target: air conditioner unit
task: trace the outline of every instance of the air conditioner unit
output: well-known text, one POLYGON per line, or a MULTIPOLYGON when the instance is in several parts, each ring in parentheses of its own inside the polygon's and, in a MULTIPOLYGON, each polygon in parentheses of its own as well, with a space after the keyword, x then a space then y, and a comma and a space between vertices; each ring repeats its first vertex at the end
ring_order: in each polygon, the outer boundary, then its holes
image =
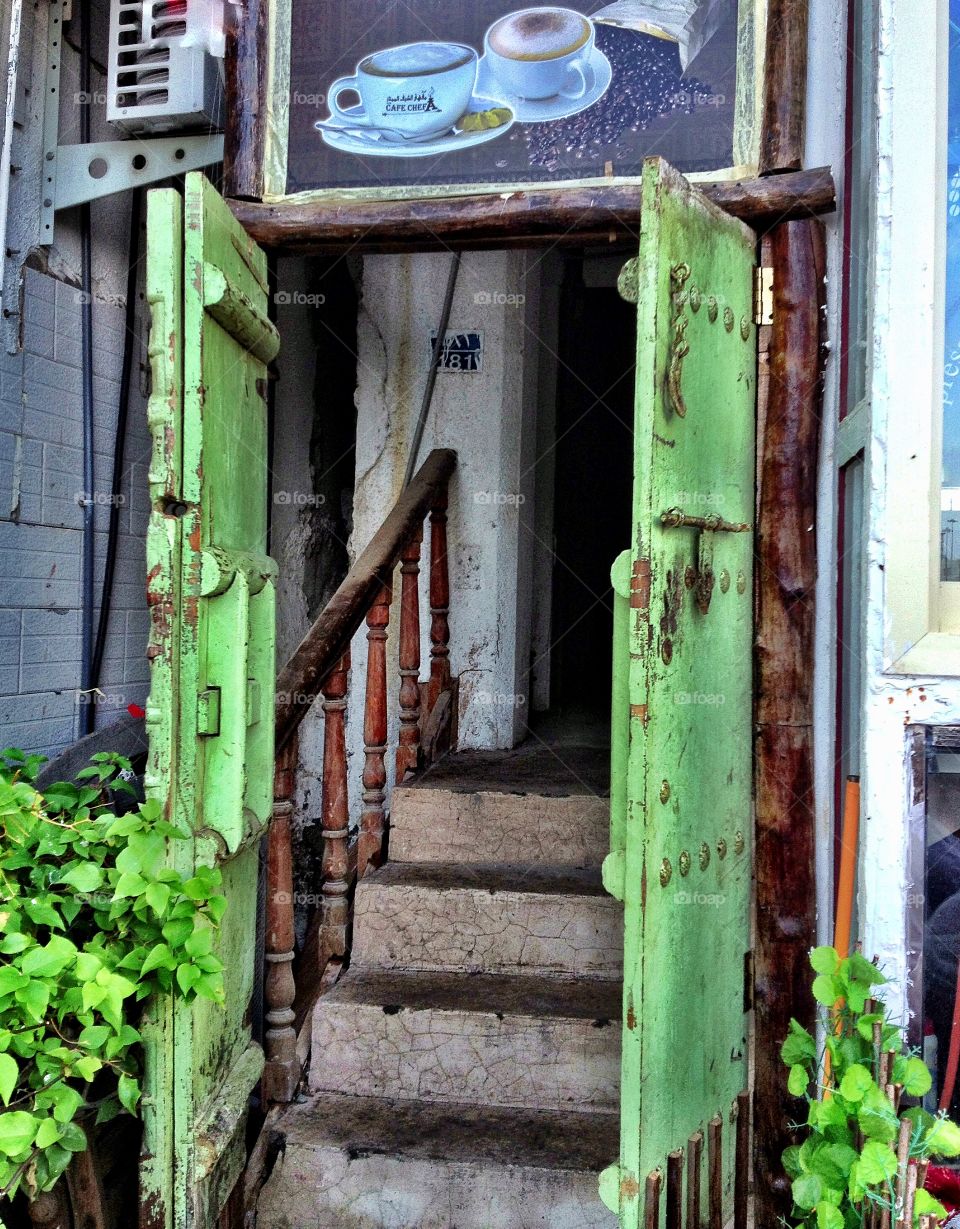
POLYGON ((191 129, 215 129, 222 126, 223 106, 223 0, 111 0, 107 120, 131 134, 178 132, 191 129))

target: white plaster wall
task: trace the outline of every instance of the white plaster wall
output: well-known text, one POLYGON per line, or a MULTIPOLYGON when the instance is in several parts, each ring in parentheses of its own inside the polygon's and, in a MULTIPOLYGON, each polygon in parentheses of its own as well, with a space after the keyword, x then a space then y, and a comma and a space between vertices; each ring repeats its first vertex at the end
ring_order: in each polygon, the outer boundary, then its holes
MULTIPOLYGON (((475 375, 440 374, 419 456, 420 465, 435 447, 456 449, 460 460, 450 492, 448 535, 451 594, 451 668, 460 681, 459 744, 461 748, 508 748, 520 739, 527 715, 532 612, 532 533, 521 524, 535 504, 536 412, 539 347, 538 256, 524 253, 465 253, 449 325, 454 331, 481 330, 484 343, 483 371, 475 375)), ((365 257, 358 337, 357 474, 350 558, 355 560, 379 528, 400 492, 429 367, 431 335, 440 317, 451 259, 449 255, 365 257)), ((351 812, 359 814, 363 762, 362 726, 366 663, 366 631, 363 627, 354 640, 348 711, 348 745, 351 812)), ((322 762, 322 714, 317 710, 301 729, 302 800, 317 813, 322 762)), ((388 645, 389 732, 387 770, 391 784, 399 714, 398 689, 399 576, 397 572, 388 645)), ((429 525, 425 526, 421 573, 422 679, 429 673, 429 525)))
POLYGON ((922 443, 938 417, 943 363, 938 329, 937 257, 941 187, 936 146, 938 93, 937 66, 940 45, 937 6, 926 0, 879 0, 878 166, 873 279, 874 319, 871 388, 873 423, 868 459, 869 523, 865 659, 863 814, 859 904, 865 954, 877 957, 901 990, 908 979, 905 930, 905 896, 923 887, 907 883, 907 807, 905 726, 910 724, 960 722, 960 680, 892 674, 887 670, 896 609, 923 600, 926 503, 930 487, 922 443), (909 559, 891 584, 894 556, 905 549, 916 551, 916 584, 911 586, 909 559), (905 474, 913 497, 905 507, 890 497, 895 484, 905 474), (919 523, 921 542, 913 542, 919 523))

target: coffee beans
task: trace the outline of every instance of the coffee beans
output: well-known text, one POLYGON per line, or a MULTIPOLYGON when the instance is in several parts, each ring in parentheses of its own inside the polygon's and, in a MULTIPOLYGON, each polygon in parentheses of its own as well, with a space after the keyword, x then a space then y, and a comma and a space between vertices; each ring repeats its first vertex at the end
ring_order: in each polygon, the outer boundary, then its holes
MULTIPOLYGON (((614 78, 606 95, 598 103, 570 119, 523 126, 531 164, 556 173, 579 163, 594 164, 600 159, 638 163, 644 152, 637 135, 654 119, 665 114, 692 115, 696 105, 696 96, 709 93, 709 88, 697 80, 683 77, 677 46, 670 42, 617 27, 597 25, 597 47, 610 59, 614 78)), ((590 173, 594 167, 585 164, 582 173, 590 173)))

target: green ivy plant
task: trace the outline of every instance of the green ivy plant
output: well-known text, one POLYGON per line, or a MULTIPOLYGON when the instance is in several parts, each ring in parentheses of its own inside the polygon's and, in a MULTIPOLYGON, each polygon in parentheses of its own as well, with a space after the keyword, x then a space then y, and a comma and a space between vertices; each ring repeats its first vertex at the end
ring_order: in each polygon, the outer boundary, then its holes
POLYGON ((201 865, 187 879, 168 865, 167 842, 187 836, 163 819, 155 802, 121 808, 122 795, 132 795, 129 761, 112 754, 95 755, 74 783, 53 784, 40 793, 34 784, 43 759, 10 749, 0 752, 0 1103, 0 1196, 23 1190, 31 1197, 53 1186, 74 1155, 88 1144, 83 1122, 104 1122, 123 1110, 135 1115, 140 1097, 140 1023, 144 1000, 154 995, 175 995, 189 1002, 198 995, 219 1003, 223 997, 222 963, 213 953, 214 934, 225 908, 218 871, 201 865))
MULTIPOLYGON (((818 1003, 830 1068, 829 1089, 823 1085, 824 1055, 813 1035, 794 1020, 780 1053, 789 1070, 789 1093, 807 1102, 806 1123, 792 1126, 806 1136, 802 1143, 786 1149, 782 1160, 792 1183, 793 1221, 804 1229, 859 1229, 868 1222, 872 1204, 893 1211, 898 1170, 897 1145, 903 1120, 909 1121, 909 1159, 921 1163, 932 1157, 960 1156, 960 1128, 943 1116, 933 1116, 916 1104, 906 1109, 906 1100, 925 1097, 933 1082, 924 1060, 906 1050, 901 1030, 893 1023, 877 990, 888 979, 858 952, 842 961, 833 947, 819 947, 812 952, 813 994, 818 1003), (897 1110, 879 1081, 879 1054, 892 1054, 891 1083, 903 1091, 903 1106, 897 1110)), ((945 1209, 927 1191, 917 1191, 913 1223, 926 1214, 945 1215, 945 1209)))

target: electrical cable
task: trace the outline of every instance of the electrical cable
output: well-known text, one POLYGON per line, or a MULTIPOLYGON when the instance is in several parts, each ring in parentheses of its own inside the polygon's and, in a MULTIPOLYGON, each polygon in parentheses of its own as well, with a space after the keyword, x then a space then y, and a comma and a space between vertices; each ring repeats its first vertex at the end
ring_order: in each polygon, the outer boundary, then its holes
MULTIPOLYGON (((92 673, 95 572, 95 501, 93 374, 92 251, 92 229, 90 203, 84 203, 80 209, 81 270, 82 434, 83 462, 81 619, 81 694, 86 703, 80 704, 80 735, 89 734, 94 729, 93 677, 92 673)), ((81 100, 79 116, 80 144, 89 144, 91 132, 91 0, 81 0, 79 81, 81 100)))
POLYGON ((132 191, 129 232, 123 355, 115 435, 110 510, 107 545, 96 638, 92 656, 90 687, 95 688, 99 685, 108 631, 118 548, 125 447, 127 432, 135 334, 143 188, 137 187, 132 191))
POLYGON ((459 252, 454 255, 449 272, 445 298, 433 351, 431 365, 412 442, 403 485, 404 490, 410 483, 416 470, 417 461, 435 389, 439 364, 449 324, 462 257, 459 252))

